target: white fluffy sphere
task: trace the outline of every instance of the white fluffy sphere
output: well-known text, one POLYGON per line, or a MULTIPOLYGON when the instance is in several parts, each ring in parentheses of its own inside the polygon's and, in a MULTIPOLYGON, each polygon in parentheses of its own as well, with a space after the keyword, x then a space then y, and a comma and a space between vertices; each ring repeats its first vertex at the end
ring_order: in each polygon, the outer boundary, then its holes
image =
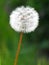
POLYGON ((22 32, 26 33, 34 31, 37 27, 39 22, 39 15, 37 11, 33 8, 28 6, 26 7, 22 6, 17 8, 13 11, 12 12, 10 16, 10 24, 13 29, 18 32, 22 32))

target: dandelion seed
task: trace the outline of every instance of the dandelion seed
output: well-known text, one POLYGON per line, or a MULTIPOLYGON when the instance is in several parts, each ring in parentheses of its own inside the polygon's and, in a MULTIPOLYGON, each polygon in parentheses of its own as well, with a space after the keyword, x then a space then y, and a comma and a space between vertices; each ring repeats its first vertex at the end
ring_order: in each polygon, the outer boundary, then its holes
POLYGON ((39 22, 39 17, 38 13, 34 8, 21 6, 21 7, 16 8, 14 11, 13 10, 10 16, 10 24, 13 29, 18 32, 21 32, 26 33, 34 31, 37 27, 39 22))

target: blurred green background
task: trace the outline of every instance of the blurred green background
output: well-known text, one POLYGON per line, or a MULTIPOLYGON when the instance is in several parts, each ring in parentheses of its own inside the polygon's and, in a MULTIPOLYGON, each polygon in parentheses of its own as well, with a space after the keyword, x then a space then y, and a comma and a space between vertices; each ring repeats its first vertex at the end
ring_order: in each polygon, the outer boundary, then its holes
POLYGON ((35 8, 38 12, 40 17, 39 24, 39 25, 35 31, 30 33, 26 34, 23 35, 23 39, 20 52, 19 56, 18 63, 17 65, 49 65, 49 0, 0 0, 0 65, 14 65, 14 61, 16 53, 17 48, 18 46, 18 44, 20 33, 16 32, 10 27, 9 22, 9 17, 12 10, 19 6, 23 6, 22 5, 26 6, 30 6, 35 8))

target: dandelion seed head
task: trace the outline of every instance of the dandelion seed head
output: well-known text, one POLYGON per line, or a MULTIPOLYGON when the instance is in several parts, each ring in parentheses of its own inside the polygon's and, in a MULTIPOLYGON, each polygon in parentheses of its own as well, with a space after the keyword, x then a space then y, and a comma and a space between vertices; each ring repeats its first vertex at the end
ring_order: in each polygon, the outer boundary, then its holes
POLYGON ((33 8, 28 6, 27 7, 21 6, 22 7, 18 7, 13 11, 12 12, 10 15, 10 24, 13 29, 18 32, 22 32, 26 33, 34 31, 37 27, 39 22, 39 15, 37 11, 33 8))

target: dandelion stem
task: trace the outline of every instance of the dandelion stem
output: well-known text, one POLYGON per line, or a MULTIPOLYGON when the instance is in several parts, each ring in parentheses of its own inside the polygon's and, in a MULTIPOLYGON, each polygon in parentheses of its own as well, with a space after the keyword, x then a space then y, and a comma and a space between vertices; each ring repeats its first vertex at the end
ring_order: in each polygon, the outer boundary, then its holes
POLYGON ((22 39, 23 33, 21 31, 20 36, 20 37, 17 50, 16 55, 16 56, 15 60, 14 65, 17 65, 18 59, 19 54, 22 41, 22 39))

